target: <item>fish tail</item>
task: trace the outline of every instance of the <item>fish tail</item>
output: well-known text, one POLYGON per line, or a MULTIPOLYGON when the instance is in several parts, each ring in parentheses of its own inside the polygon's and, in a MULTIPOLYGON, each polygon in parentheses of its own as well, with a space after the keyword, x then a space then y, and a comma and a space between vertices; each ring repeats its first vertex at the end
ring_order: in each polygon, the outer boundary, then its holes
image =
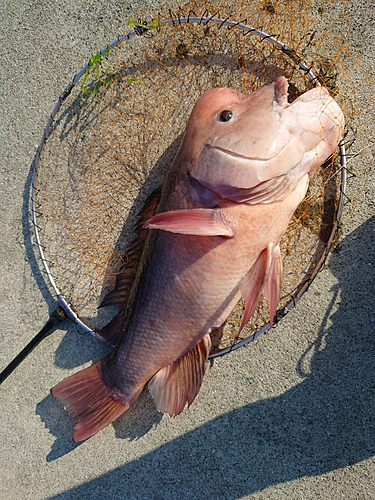
POLYGON ((91 366, 78 372, 63 380, 51 389, 51 395, 64 405, 69 415, 76 423, 74 430, 73 441, 76 442, 82 441, 90 437, 105 427, 116 419, 129 408, 130 404, 124 404, 119 402, 114 399, 110 389, 103 381, 101 373, 101 361, 91 366))

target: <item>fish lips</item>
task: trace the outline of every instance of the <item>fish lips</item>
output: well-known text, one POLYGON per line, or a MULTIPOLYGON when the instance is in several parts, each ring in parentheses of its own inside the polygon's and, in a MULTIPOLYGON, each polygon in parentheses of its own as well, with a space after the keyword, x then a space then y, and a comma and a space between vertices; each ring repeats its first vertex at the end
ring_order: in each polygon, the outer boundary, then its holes
MULTIPOLYGON (((297 184, 300 177, 299 169, 295 168, 285 174, 266 179, 268 175, 259 175, 259 169, 254 169, 254 161, 258 163, 262 160, 247 158, 221 148, 206 145, 187 175, 189 181, 191 196, 201 207, 210 208, 220 205, 220 200, 230 200, 237 203, 246 203, 250 204, 267 203, 282 201, 297 184)), ((267 161, 264 161, 264 171, 267 172, 267 161)))

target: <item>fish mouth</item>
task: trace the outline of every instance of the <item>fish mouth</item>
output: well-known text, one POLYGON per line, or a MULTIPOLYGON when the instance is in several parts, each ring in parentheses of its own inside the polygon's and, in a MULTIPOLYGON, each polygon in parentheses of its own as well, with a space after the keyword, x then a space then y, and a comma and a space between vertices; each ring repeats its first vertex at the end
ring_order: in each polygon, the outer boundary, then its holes
POLYGON ((205 144, 205 147, 212 149, 215 149, 229 156, 249 161, 267 161, 271 158, 264 158, 254 157, 242 155, 239 153, 223 148, 219 146, 214 146, 209 144, 205 144))
POLYGON ((266 204, 284 200, 299 182, 301 175, 299 163, 286 173, 272 176, 264 167, 268 160, 249 157, 222 147, 206 144, 200 158, 200 164, 203 168, 203 172, 190 171, 190 183, 196 197, 201 202, 207 203, 209 207, 217 205, 220 199, 228 199, 234 202, 252 204, 266 204), (236 174, 234 178, 227 178, 225 174, 231 174, 233 170, 236 174), (211 169, 212 164, 216 165, 216 169, 211 169))

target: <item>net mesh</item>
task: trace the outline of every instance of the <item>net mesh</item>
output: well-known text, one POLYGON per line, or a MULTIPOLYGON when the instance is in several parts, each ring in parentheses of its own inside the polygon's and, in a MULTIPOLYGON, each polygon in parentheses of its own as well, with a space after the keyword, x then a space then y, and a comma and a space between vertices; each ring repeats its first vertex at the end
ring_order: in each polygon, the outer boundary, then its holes
MULTIPOLYGON (((345 140, 350 154, 361 150, 361 164, 356 168, 364 168, 371 160, 369 125, 356 115, 356 99, 361 83, 357 72, 367 79, 372 77, 357 63, 346 44, 345 32, 348 22, 345 2, 264 2, 239 3, 228 9, 228 3, 205 4, 205 10, 196 3, 172 13, 166 9, 159 13, 142 12, 135 18, 139 35, 125 40, 101 57, 94 58, 84 76, 63 99, 41 148, 35 178, 36 218, 40 241, 49 270, 61 294, 84 323, 91 329, 103 327, 116 313, 115 307, 97 308, 103 298, 114 286, 116 276, 126 260, 126 250, 133 238, 137 217, 148 195, 161 184, 177 150, 192 107, 203 92, 215 86, 229 86, 246 93, 271 82, 281 73, 289 79, 289 102, 315 85, 300 66, 296 54, 302 57, 323 85, 327 86, 343 110, 348 126, 345 140), (287 46, 289 50, 283 50, 253 32, 207 21, 212 17, 246 23, 273 35, 287 46), (151 19, 163 19, 174 18, 175 22, 156 28, 151 19), (178 22, 182 18, 205 17, 199 22, 178 22), (322 29, 325 17, 330 18, 329 29, 322 29)), ((296 212, 281 245, 284 267, 284 277, 279 316, 309 282, 322 258, 336 224, 340 194, 340 161, 335 154, 315 175, 306 198, 296 212)), ((263 300, 239 339, 237 334, 244 305, 240 301, 225 324, 213 333, 213 352, 218 352, 254 335, 267 325, 269 318, 267 302, 263 300)))

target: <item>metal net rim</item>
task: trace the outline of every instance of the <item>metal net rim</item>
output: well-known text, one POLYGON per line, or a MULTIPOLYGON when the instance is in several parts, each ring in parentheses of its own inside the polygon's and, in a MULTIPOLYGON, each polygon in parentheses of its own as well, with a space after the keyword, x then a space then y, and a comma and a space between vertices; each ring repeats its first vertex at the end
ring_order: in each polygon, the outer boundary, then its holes
MULTIPOLYGON (((33 227, 35 241, 44 270, 53 289, 58 303, 69 318, 85 332, 97 337, 94 331, 90 328, 80 319, 71 306, 65 299, 58 287, 50 271, 40 238, 37 220, 38 211, 36 198, 38 190, 38 173, 41 155, 53 122, 63 103, 68 97, 77 83, 84 75, 89 66, 88 62, 73 78, 58 99, 48 119, 35 155, 32 170, 31 197, 31 219, 33 227)), ((141 36, 151 29, 160 29, 166 26, 174 26, 184 24, 207 24, 211 23, 219 25, 219 28, 226 26, 230 29, 243 30, 243 36, 253 34, 257 36, 263 41, 269 42, 275 46, 294 62, 316 86, 322 86, 318 78, 298 55, 295 51, 282 42, 274 35, 270 35, 249 25, 234 21, 227 18, 223 19, 213 16, 207 18, 206 13, 202 16, 177 17, 159 21, 158 26, 142 27, 137 27, 132 31, 120 37, 102 49, 98 54, 102 55, 108 51, 108 47, 114 48, 118 45, 136 36, 141 36)), ((312 273, 302 282, 298 293, 292 297, 282 311, 278 311, 275 326, 299 301, 306 292, 321 269, 330 250, 338 228, 343 209, 347 178, 345 145, 342 140, 339 146, 340 171, 341 175, 340 184, 340 191, 336 216, 330 235, 323 252, 312 273)), ((218 350, 210 355, 211 359, 228 353, 250 342, 270 329, 269 323, 253 334, 229 347, 218 350)))

